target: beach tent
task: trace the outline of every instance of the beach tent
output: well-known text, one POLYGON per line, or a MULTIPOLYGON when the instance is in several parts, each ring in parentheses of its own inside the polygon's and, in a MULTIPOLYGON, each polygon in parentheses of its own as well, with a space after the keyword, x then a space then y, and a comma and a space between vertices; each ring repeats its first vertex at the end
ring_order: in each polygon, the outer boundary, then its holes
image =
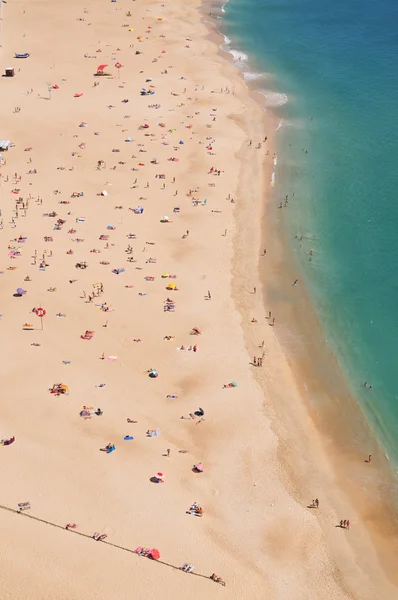
POLYGON ((8 151, 10 147, 10 143, 11 144, 9 140, 0 140, 0 151, 8 151))
POLYGON ((148 557, 149 558, 156 560, 160 559, 160 553, 158 549, 154 548, 149 552, 148 557))
POLYGON ((104 75, 104 69, 109 65, 105 64, 100 64, 97 68, 97 75, 104 75))

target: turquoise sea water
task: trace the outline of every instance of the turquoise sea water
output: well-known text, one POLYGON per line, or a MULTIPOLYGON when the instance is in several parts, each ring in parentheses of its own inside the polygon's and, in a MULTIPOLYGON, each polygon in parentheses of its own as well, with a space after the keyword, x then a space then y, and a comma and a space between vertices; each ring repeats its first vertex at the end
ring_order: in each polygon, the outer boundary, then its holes
POLYGON ((391 459, 398 465, 398 146, 396 140, 398 129, 398 1, 391 0, 230 0, 225 6, 220 29, 227 37, 228 48, 241 51, 238 65, 265 95, 268 104, 280 118, 275 193, 279 201, 289 194, 289 206, 292 247, 301 264, 303 277, 313 298, 326 338, 333 349, 368 420, 391 459), (365 390, 362 384, 366 381, 373 386, 372 391, 365 390), (302 246, 293 238, 295 234, 303 237, 302 246), (311 248, 314 253, 310 262, 308 253, 311 248))

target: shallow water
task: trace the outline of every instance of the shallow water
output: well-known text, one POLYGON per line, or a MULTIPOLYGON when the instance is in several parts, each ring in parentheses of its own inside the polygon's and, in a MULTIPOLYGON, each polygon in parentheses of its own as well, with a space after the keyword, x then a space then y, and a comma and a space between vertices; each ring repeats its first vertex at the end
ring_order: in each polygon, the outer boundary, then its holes
POLYGON ((392 0, 357 0, 328 2, 311 0, 230 0, 223 7, 221 30, 227 35, 227 48, 234 49, 234 59, 249 83, 262 91, 268 107, 278 115, 278 161, 275 180, 275 192, 279 201, 289 194, 289 206, 283 209, 293 248, 302 268, 302 275, 311 294, 326 337, 373 429, 390 457, 398 465, 398 387, 396 378, 398 353, 398 203, 394 197, 398 185, 398 148, 394 140, 398 125, 398 81, 394 73, 398 62, 398 4, 392 0), (371 392, 363 387, 364 380, 373 386, 371 392), (295 239, 295 235, 304 237, 302 241, 295 239))

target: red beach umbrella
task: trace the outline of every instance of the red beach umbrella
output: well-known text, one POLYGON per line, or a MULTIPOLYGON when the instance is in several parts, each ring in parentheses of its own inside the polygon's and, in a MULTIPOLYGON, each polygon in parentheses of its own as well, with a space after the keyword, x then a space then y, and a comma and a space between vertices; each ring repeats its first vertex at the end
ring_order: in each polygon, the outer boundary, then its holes
POLYGON ((106 64, 102 64, 97 67, 97 72, 100 72, 104 70, 108 65, 106 64))
POLYGON ((152 549, 149 555, 149 558, 156 560, 160 559, 160 553, 158 549, 154 548, 155 549, 152 549))

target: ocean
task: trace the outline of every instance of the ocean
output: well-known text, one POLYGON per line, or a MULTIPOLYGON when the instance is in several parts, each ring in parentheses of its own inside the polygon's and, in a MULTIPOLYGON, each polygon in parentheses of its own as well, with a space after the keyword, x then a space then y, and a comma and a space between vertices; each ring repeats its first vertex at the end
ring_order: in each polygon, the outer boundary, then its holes
POLYGON ((333 351, 360 407, 395 470, 398 465, 398 273, 398 168, 398 146, 395 141, 398 128, 398 80, 396 73, 398 62, 398 2, 394 0, 253 0, 231 0, 223 5, 219 29, 226 36, 224 48, 231 52, 248 81, 263 93, 266 104, 278 118, 277 142, 278 160, 275 176, 275 201, 282 202, 288 193, 287 222, 292 251, 300 265, 302 278, 311 296, 326 339, 333 351), (370 391, 364 385, 364 381, 373 387, 370 391))

